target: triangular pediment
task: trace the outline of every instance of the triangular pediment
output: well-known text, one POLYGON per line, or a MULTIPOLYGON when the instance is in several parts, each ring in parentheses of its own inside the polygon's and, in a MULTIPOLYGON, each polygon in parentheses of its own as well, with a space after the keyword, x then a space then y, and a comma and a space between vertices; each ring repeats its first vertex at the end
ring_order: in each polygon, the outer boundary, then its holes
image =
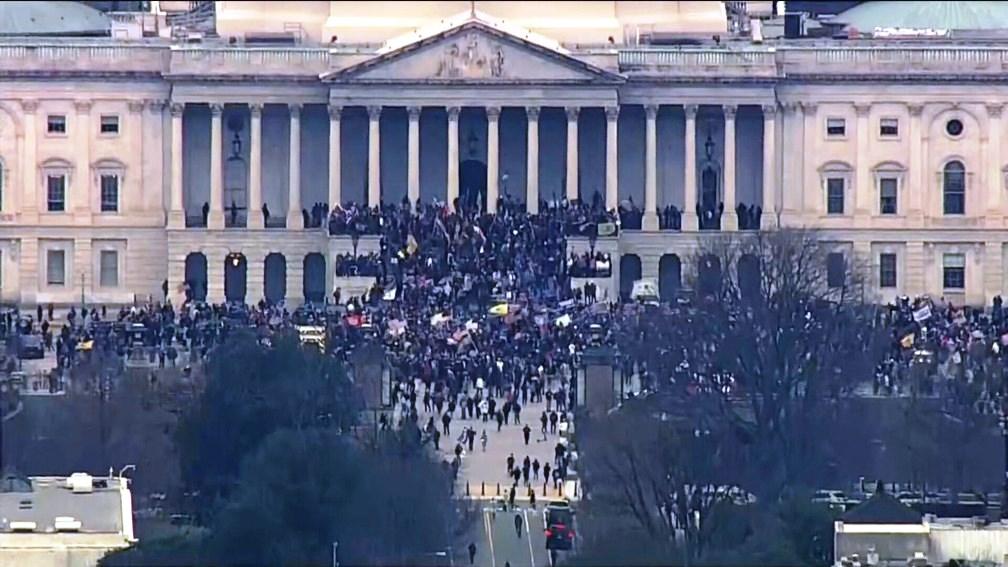
POLYGON ((369 60, 323 76, 324 80, 336 83, 405 83, 428 82, 464 83, 620 84, 624 77, 589 64, 571 56, 491 27, 478 20, 472 20, 441 33, 422 39, 369 60))

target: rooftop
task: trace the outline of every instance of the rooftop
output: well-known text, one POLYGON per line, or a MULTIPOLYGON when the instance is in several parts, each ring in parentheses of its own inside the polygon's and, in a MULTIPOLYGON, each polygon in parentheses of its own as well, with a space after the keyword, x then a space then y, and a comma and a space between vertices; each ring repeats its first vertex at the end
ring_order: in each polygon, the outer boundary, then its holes
POLYGON ((18 491, 0 492, 0 534, 27 535, 36 534, 52 534, 57 532, 56 518, 69 518, 80 523, 79 530, 60 531, 69 536, 76 534, 121 534, 132 540, 132 508, 127 479, 94 477, 91 492, 75 492, 68 486, 67 477, 31 477, 29 491, 23 483, 7 483, 18 491), (21 522, 34 522, 35 530, 12 530, 12 523, 15 527, 21 522))

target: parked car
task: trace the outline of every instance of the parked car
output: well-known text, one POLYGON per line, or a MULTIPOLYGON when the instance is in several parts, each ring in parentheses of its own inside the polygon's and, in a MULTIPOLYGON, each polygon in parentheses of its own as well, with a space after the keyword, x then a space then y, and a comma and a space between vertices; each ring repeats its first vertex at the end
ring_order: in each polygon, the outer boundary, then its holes
POLYGON ((848 499, 843 491, 837 490, 820 489, 814 492, 812 498, 813 503, 825 505, 832 509, 843 511, 846 509, 848 499))

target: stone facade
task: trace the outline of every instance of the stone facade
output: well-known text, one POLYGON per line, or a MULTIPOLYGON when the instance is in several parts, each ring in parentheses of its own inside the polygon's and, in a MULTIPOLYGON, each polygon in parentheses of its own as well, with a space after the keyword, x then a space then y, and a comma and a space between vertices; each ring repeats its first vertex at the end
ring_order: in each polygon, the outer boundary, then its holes
POLYGON ((307 288, 333 290, 332 256, 353 249, 347 237, 328 238, 323 228, 303 228, 301 209, 320 202, 448 201, 478 185, 493 209, 497 195, 508 195, 535 210, 539 200, 601 197, 610 207, 629 199, 646 210, 642 231, 627 230, 606 245, 616 252, 613 289, 619 289, 620 258, 637 255, 643 277, 668 278, 659 265, 682 265, 708 231, 698 231, 696 202, 726 203, 719 231, 740 230, 733 204, 762 207, 761 227, 815 226, 844 253, 871 267, 878 300, 923 292, 979 304, 1002 292, 1005 279, 1006 154, 1002 111, 1008 92, 998 81, 1008 63, 1008 47, 986 44, 852 42, 667 48, 562 46, 507 32, 473 14, 450 28, 418 36, 393 49, 328 46, 267 47, 102 40, 9 41, 0 45, 0 301, 23 303, 125 303, 160 296, 165 279, 172 295, 186 277, 187 258, 198 252, 205 258, 208 300, 225 299, 225 274, 240 262, 246 300, 255 301, 269 288, 298 303, 307 288), (682 231, 660 230, 655 211, 671 204, 683 211, 682 231))

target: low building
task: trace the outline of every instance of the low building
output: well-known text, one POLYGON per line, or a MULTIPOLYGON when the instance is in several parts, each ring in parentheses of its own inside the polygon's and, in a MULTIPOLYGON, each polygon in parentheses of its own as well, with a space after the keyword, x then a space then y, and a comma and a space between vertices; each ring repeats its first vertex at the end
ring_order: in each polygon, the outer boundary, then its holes
POLYGON ((108 552, 126 548, 135 543, 132 515, 132 502, 128 479, 105 477, 98 478, 82 473, 76 473, 68 477, 38 477, 26 478, 7 475, 0 482, 0 567, 80 567, 93 566, 108 552))
POLYGON ((834 534, 835 566, 853 565, 908 566, 948 565, 955 560, 961 565, 1008 565, 1008 522, 987 523, 986 518, 937 518, 932 515, 923 515, 902 503, 880 487, 867 501, 846 513, 835 523, 834 534))

